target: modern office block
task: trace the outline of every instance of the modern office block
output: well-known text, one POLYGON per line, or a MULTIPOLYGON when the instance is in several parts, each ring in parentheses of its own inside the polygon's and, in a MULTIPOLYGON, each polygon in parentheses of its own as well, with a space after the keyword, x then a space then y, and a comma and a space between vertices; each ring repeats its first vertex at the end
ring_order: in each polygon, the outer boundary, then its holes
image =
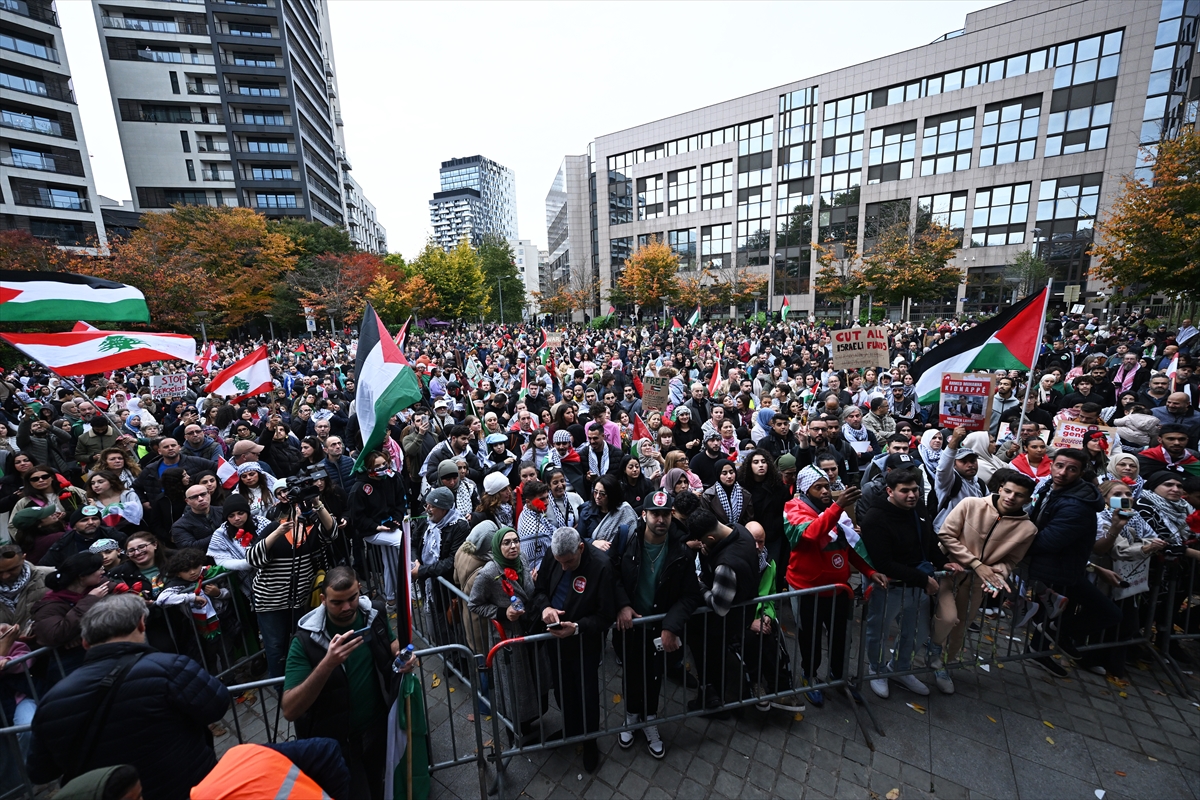
MULTIPOLYGON (((1089 271, 1093 227, 1121 191, 1123 176, 1147 177, 1148 166, 1139 150, 1195 122, 1197 91, 1192 76, 1200 1, 1150 0, 1130 4, 1090 0, 1019 0, 968 14, 965 26, 920 47, 599 137, 589 146, 591 184, 558 176, 547 199, 549 231, 562 208, 601 207, 589 226, 602 293, 614 283, 630 253, 651 236, 661 237, 681 255, 681 270, 706 270, 719 275, 740 266, 769 277, 769 308, 778 310, 786 294, 794 311, 836 316, 839 304, 823 303, 812 286, 818 267, 811 243, 852 243, 868 251, 881 230, 894 220, 937 220, 960 234, 962 245, 955 260, 965 281, 948 297, 911 298, 913 314, 990 311, 1011 299, 1014 288, 1004 273, 1019 252, 1035 248, 1055 271, 1055 301, 1099 307, 1112 295, 1089 271)), ((587 240, 568 225, 572 256, 587 240)), ((552 265, 557 254, 555 232, 549 232, 552 265)))
MULTIPOLYGON (((135 207, 140 211, 163 210, 177 203, 251 207, 271 217, 296 217, 361 231, 365 199, 356 184, 347 192, 350 163, 345 151, 326 0, 96 0, 93 4, 135 207)), ((363 249, 376 249, 380 237, 355 233, 363 249)))
POLYGON ((595 247, 596 215, 594 192, 594 168, 588 155, 565 157, 546 196, 547 268, 543 276, 543 294, 552 294, 559 288, 577 289, 598 276, 598 252, 595 247))
POLYGON ((533 293, 540 291, 541 269, 541 260, 537 246, 532 241, 513 239, 508 242, 514 253, 514 264, 524 285, 525 301, 524 309, 528 312, 531 308, 535 309, 530 313, 536 314, 537 303, 533 293))
POLYGON ((0 0, 0 230, 26 230, 39 238, 66 247, 105 246, 106 239, 59 22, 50 0, 0 0))
POLYGON ((486 235, 492 234, 507 240, 516 240, 518 235, 514 174, 510 169, 480 155, 441 162, 440 189, 429 202, 433 242, 444 249, 453 249, 464 237, 477 247, 486 235))

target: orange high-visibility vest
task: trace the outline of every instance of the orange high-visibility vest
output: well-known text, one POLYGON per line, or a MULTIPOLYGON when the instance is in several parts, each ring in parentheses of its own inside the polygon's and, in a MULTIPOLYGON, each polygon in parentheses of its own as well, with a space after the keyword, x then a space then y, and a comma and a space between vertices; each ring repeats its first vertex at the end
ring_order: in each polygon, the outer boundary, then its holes
POLYGON ((252 744, 243 744, 231 748, 220 760, 216 766, 190 793, 191 800, 331 800, 321 787, 285 756, 269 748, 252 744))

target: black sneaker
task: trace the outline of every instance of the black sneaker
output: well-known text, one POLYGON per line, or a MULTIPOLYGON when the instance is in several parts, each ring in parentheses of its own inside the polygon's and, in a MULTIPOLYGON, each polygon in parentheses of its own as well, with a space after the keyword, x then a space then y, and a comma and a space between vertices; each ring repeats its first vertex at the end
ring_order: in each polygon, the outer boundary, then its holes
POLYGON ((590 774, 595 772, 599 764, 599 751, 598 746, 595 740, 587 740, 583 746, 583 766, 585 771, 590 774))
POLYGON ((1074 661, 1079 661, 1083 659, 1083 654, 1074 643, 1069 641, 1064 637, 1060 636, 1056 644, 1057 649, 1062 653, 1074 661))
POLYGON ((1059 678, 1065 678, 1069 677, 1069 671, 1051 657, 1046 656, 1032 659, 1032 663, 1042 668, 1048 672, 1053 676, 1059 678))

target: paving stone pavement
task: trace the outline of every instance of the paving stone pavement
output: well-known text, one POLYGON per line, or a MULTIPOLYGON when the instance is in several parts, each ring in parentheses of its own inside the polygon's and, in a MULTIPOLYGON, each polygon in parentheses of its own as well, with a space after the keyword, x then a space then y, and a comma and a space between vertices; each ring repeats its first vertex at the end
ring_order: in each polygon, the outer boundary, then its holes
MULTIPOLYGON (((1095 800, 1102 789, 1105 800, 1200 800, 1200 704, 1178 695, 1163 672, 1146 664, 1132 670, 1131 682, 1123 686, 1077 669, 1065 680, 1054 679, 1036 667, 1012 661, 1001 668, 954 671, 956 694, 919 697, 893 684, 890 699, 881 701, 867 690, 867 702, 884 735, 871 730, 874 752, 867 745, 847 700, 827 695, 824 709, 811 706, 802 714, 746 708, 734 719, 692 718, 659 726, 667 753, 662 761, 651 757, 640 734, 629 751, 618 748, 615 734, 599 739, 602 758, 596 774, 584 773, 579 746, 514 756, 505 771, 504 798, 615 800, 622 798, 855 798, 881 800, 896 789, 901 800, 994 798, 1095 800)), ((477 752, 468 686, 447 675, 439 659, 429 659, 424 674, 434 761, 472 758, 477 752)), ((433 772, 433 799, 479 798, 479 774, 473 763, 433 772)), ((258 690, 254 701, 236 706, 246 740, 264 741, 277 709, 273 690, 258 690)), ((623 711, 609 684, 603 697, 608 725, 619 725, 623 711)), ((237 742, 230 712, 225 721, 230 733, 217 739, 218 754, 237 742)), ((664 683, 665 703, 680 702, 686 697, 680 688, 664 683)), ((1186 676, 1191 692, 1200 697, 1200 673, 1186 676)), ((493 735, 488 722, 479 733, 489 753, 493 735)), ((277 735, 290 739, 292 727, 280 720, 277 735)), ((551 709, 550 730, 562 721, 551 709)), ((488 766, 487 783, 491 786, 496 772, 488 766)))

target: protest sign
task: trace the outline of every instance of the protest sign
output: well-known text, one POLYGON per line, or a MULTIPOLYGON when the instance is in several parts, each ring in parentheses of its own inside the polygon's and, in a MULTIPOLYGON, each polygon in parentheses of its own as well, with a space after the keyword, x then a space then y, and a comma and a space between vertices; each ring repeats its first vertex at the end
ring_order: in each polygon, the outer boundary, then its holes
POLYGON ((838 370, 856 370, 874 367, 886 367, 888 363, 888 340, 886 330, 879 326, 834 330, 831 335, 832 341, 832 366, 838 370))
POLYGON ((648 376, 643 379, 644 393, 642 399, 643 412, 654 410, 663 411, 666 407, 669 396, 669 378, 648 376))
POLYGON ((1083 445, 1083 438, 1086 433, 1092 430, 1098 430, 1103 432, 1111 450, 1113 444, 1115 440, 1115 430, 1109 427, 1096 424, 1083 424, 1076 422, 1063 422, 1058 424, 1054 437, 1051 442, 1051 446, 1055 448, 1064 448, 1081 449, 1083 445))
POLYGON ((556 349, 562 347, 563 338, 563 334, 559 332, 552 333, 547 331, 546 338, 546 346, 551 349, 556 349))
POLYGON ((164 375, 150 375, 151 394, 154 399, 181 397, 187 392, 187 373, 175 373, 164 375))
POLYGON ((994 391, 995 376, 978 374, 944 373, 942 377, 939 406, 939 425, 944 428, 963 427, 970 431, 988 430, 994 391))

